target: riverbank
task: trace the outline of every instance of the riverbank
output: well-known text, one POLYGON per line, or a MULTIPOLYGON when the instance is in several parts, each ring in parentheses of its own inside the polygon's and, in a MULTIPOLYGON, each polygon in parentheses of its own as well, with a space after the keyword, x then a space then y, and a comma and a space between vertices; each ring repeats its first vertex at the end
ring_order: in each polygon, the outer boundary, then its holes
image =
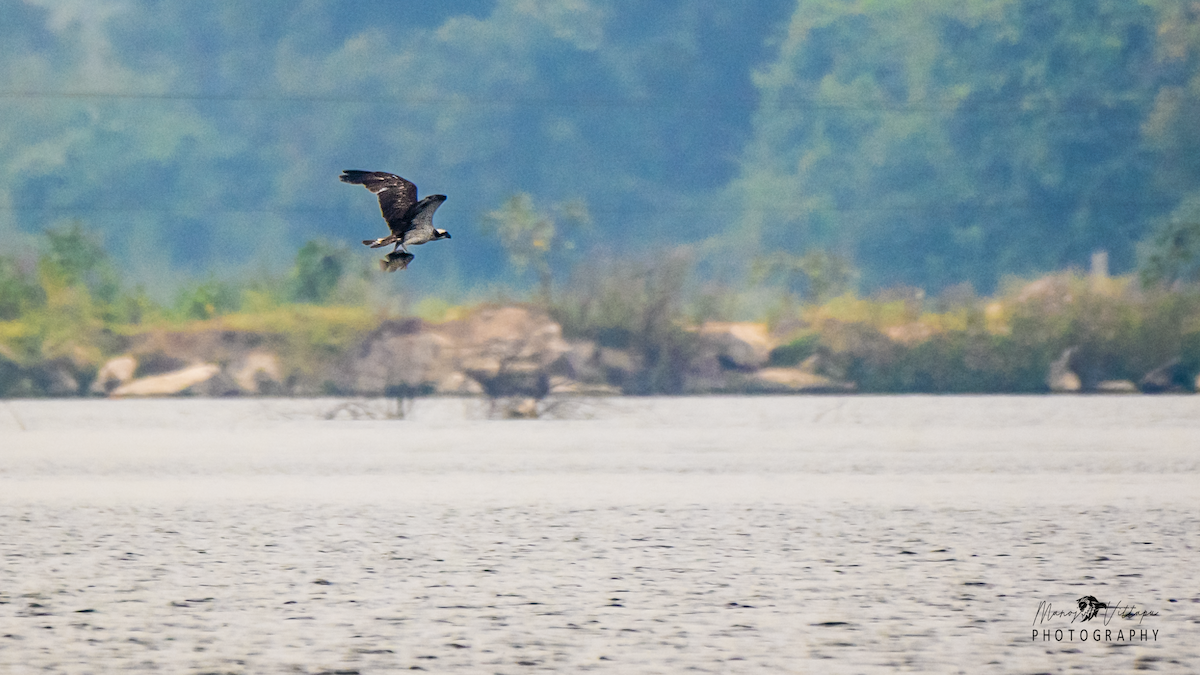
POLYGON ((359 306, 276 304, 193 320, 122 322, 46 310, 0 324, 0 397, 159 396, 481 396, 542 400, 551 395, 843 393, 1188 393, 1200 390, 1200 295, 1139 289, 1130 279, 1098 279, 1066 272, 1023 283, 991 298, 952 295, 927 300, 920 292, 898 292, 865 299, 846 294, 819 305, 784 307, 768 321, 692 320, 681 307, 633 298, 615 312, 571 296, 549 306, 518 304, 449 307, 432 318, 390 316, 359 306))

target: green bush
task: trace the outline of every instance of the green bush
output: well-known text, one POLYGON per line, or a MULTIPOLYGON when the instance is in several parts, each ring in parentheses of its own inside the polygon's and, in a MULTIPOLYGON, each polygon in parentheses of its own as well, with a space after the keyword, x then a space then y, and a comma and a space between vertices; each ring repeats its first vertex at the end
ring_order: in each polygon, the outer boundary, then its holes
POLYGON ((8 321, 16 319, 33 308, 44 305, 46 299, 45 294, 32 274, 22 271, 18 261, 9 257, 0 257, 0 321, 8 321))
POLYGON ((551 315, 562 325, 565 336, 592 339, 602 346, 628 350, 639 356, 645 367, 620 384, 625 392, 642 395, 679 393, 683 388, 683 372, 694 351, 695 337, 688 329, 690 323, 686 317, 687 286, 691 275, 691 257, 684 251, 679 250, 660 257, 636 259, 598 258, 577 267, 569 288, 558 296, 551 309, 551 315))
POLYGON ((179 318, 194 320, 205 320, 219 315, 231 313, 240 309, 241 291, 233 285, 213 278, 184 288, 176 295, 175 310, 179 318))
MULTIPOLYGON (((981 307, 990 304, 1007 306, 1005 330, 989 330, 980 310, 969 309, 964 322, 943 324, 928 337, 907 343, 889 339, 868 317, 879 317, 885 327, 899 320, 938 325, 938 316, 921 315, 898 319, 880 308, 858 307, 858 321, 822 320, 815 331, 824 374, 856 382, 859 391, 886 393, 918 392, 941 393, 1031 393, 1045 391, 1049 365, 1069 348, 1073 349, 1070 366, 1079 376, 1086 391, 1106 380, 1139 381, 1147 372, 1177 359, 1188 374, 1200 370, 1200 294, 1161 290, 1139 291, 1119 282, 1096 289, 1084 276, 1058 275, 1015 289, 1006 297, 982 300, 981 307)), ((772 362, 784 364, 806 349, 805 343, 778 348, 772 362)))
POLYGON ((292 297, 295 301, 321 304, 330 300, 342 279, 347 267, 348 253, 344 246, 337 246, 314 240, 303 245, 297 254, 292 274, 292 297))
POLYGON ((814 332, 802 336, 772 350, 769 356, 769 365, 773 367, 788 367, 797 365, 817 352, 820 345, 820 336, 814 332))

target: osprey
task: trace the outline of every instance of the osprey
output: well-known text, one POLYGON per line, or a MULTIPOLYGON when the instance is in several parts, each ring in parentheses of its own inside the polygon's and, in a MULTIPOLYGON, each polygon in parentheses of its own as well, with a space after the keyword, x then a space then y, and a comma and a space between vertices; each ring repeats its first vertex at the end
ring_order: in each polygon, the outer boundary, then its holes
POLYGON ((362 185, 378 197, 382 215, 392 232, 387 236, 372 240, 363 240, 363 244, 373 248, 394 244, 393 251, 380 261, 381 270, 388 272, 404 269, 415 256, 407 251, 407 246, 421 244, 434 240, 452 238, 446 230, 434 228, 432 222, 434 212, 448 198, 444 195, 433 195, 417 201, 417 187, 406 179, 389 173, 352 170, 344 170, 339 179, 344 183, 362 185))

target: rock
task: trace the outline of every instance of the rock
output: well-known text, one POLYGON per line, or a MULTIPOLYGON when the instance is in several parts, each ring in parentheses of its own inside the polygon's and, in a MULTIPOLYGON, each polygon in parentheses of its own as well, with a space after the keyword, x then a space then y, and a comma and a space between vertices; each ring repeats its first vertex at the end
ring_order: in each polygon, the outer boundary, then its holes
POLYGON ((366 337, 359 347, 337 371, 334 381, 337 388, 343 392, 364 395, 381 395, 398 390, 416 390, 426 385, 431 391, 435 384, 453 371, 448 362, 448 352, 452 346, 446 338, 428 331, 422 321, 414 320, 386 322, 366 337))
POLYGON ((347 393, 378 395, 399 391, 456 394, 519 390, 524 395, 546 390, 549 376, 569 369, 563 357, 572 349, 561 336, 561 327, 544 313, 525 307, 489 307, 465 317, 432 326, 416 319, 388 322, 366 337, 358 349, 343 362, 333 381, 335 389, 347 393))
POLYGON ((518 399, 509 403, 505 411, 505 417, 512 419, 534 419, 539 416, 538 403, 538 399, 526 397, 518 399))
POLYGON ((936 332, 933 327, 921 322, 911 322, 911 323, 893 326, 886 328, 883 332, 892 340, 901 344, 912 345, 925 341, 932 337, 936 332))
POLYGON ((278 356, 272 352, 259 349, 247 353, 228 368, 228 374, 241 393, 275 395, 281 394, 284 388, 282 370, 278 356))
POLYGON ((526 361, 545 368, 557 361, 571 349, 562 336, 561 326, 543 312, 520 306, 483 308, 464 318, 430 327, 431 332, 440 336, 453 346, 453 356, 460 364, 482 358, 495 359, 504 363, 526 361))
POLYGON ((825 365, 826 358, 817 352, 806 358, 795 367, 802 371, 817 374, 821 373, 825 365))
POLYGON ((478 395, 484 393, 484 389, 479 383, 462 372, 456 371, 444 377, 435 384, 434 389, 434 393, 445 395, 478 395))
POLYGON ((28 370, 32 382, 34 393, 54 397, 76 396, 80 394, 80 385, 75 376, 74 369, 70 361, 66 359, 57 359, 48 362, 36 365, 28 370))
MULTIPOLYGON (((681 389, 683 394, 701 394, 725 392, 733 391, 737 386, 730 381, 736 379, 740 380, 744 378, 734 378, 729 372, 705 373, 687 372, 684 376, 681 389)), ((740 372, 735 375, 742 375, 740 372)))
POLYGON ((744 322, 740 323, 710 322, 701 326, 698 333, 701 342, 699 352, 712 352, 723 368, 739 370, 754 370, 767 364, 771 351, 775 345, 769 334, 765 324, 744 322))
POLYGON ((600 350, 595 342, 585 340, 583 341, 569 341, 567 351, 560 360, 565 366, 561 374, 573 379, 586 382, 605 382, 605 377, 600 360, 600 350))
POLYGON ((627 350, 602 347, 598 349, 596 361, 598 367, 602 374, 602 381, 615 386, 624 388, 632 385, 643 368, 641 356, 627 350))
POLYGON ((0 397, 5 397, 14 396, 17 392, 21 379, 22 372, 17 363, 10 359, 0 352, 0 397))
POLYGON ((81 393, 77 367, 70 358, 59 358, 23 367, 16 361, 9 358, 4 349, 0 351, 0 398, 49 397, 77 396, 81 393))
POLYGON ((134 356, 137 364, 134 374, 143 377, 173 372, 183 369, 197 362, 212 362, 216 359, 198 358, 190 361, 177 354, 157 350, 148 352, 140 352, 134 356))
POLYGON ((100 369, 89 390, 92 394, 107 394, 119 387, 133 380, 138 364, 137 359, 130 355, 124 355, 108 360, 100 369))
POLYGON ((467 374, 482 386, 484 392, 488 397, 495 398, 520 397, 543 399, 550 392, 550 378, 545 369, 532 362, 525 361, 512 364, 507 364, 495 371, 466 370, 467 374))
POLYGON ((535 419, 541 416, 544 407, 541 399, 530 397, 507 397, 503 398, 491 398, 487 400, 488 416, 493 419, 535 419))
POLYGON ((599 349, 597 361, 599 366, 607 371, 613 370, 625 375, 636 373, 641 367, 640 359, 629 351, 604 347, 599 349))
POLYGON ((1071 368, 1071 358, 1076 348, 1065 349, 1059 359, 1050 364, 1046 384, 1052 392, 1062 393, 1079 392, 1083 386, 1079 377, 1071 368))
POLYGON ((551 395, 559 394, 581 396, 616 396, 622 393, 619 388, 608 384, 589 382, 582 382, 563 376, 551 376, 549 382, 551 395))
POLYGON ((276 338, 270 334, 248 331, 218 329, 174 332, 164 331, 153 331, 138 337, 128 352, 139 360, 139 372, 144 375, 175 371, 194 363, 232 363, 252 351, 263 347, 263 343, 276 338))
POLYGON ((214 376, 187 389, 187 394, 205 397, 218 397, 237 396, 245 393, 229 373, 224 370, 219 370, 214 376))
POLYGON ((853 391, 856 386, 852 383, 842 382, 798 368, 765 368, 753 374, 753 382, 757 389, 769 391, 800 392, 816 392, 853 391))
POLYGON ((1097 392, 1108 393, 1138 393, 1139 389, 1132 381, 1126 380, 1106 380, 1098 383, 1095 388, 1097 392))
POLYGON ((220 371, 220 367, 214 364, 199 364, 172 372, 136 379, 113 390, 110 395, 115 397, 130 396, 165 396, 183 393, 191 388, 206 382, 216 376, 220 371))
POLYGON ((690 377, 685 380, 684 392, 690 394, 739 393, 821 393, 854 391, 856 387, 853 383, 845 382, 794 367, 771 367, 748 373, 737 371, 726 371, 718 377, 690 377))
POLYGON ((1189 385, 1194 384, 1181 359, 1175 358, 1147 373, 1138 383, 1140 390, 1145 393, 1166 393, 1187 391, 1189 385))
MULTIPOLYGON (((498 375, 504 365, 499 358, 487 356, 474 356, 459 361, 458 364, 462 369, 472 377, 481 377, 485 379, 489 379, 498 375)), ((536 364, 525 362, 526 367, 533 369, 537 368, 536 364)))

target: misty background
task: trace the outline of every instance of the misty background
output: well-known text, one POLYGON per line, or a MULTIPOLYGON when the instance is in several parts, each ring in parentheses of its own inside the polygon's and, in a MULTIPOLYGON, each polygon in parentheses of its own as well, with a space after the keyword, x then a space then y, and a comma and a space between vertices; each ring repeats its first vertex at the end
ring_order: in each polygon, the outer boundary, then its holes
POLYGON ((387 1, 367 3, 264 0, 252 3, 130 0, 23 0, 0 4, 0 246, 34 249, 44 229, 76 222, 97 233, 131 280, 170 289, 182 279, 288 268, 303 242, 314 238, 353 244, 384 232, 376 201, 363 190, 337 182, 341 169, 384 170, 404 175, 425 194, 447 194, 436 223, 454 233, 454 241, 421 248, 405 283, 451 295, 480 284, 531 282, 510 267, 499 240, 487 234, 487 215, 521 192, 542 208, 581 203, 592 225, 578 233, 573 263, 595 254, 630 255, 691 245, 702 273, 743 280, 752 260, 773 252, 829 252, 856 265, 860 290, 909 285, 934 291, 965 282, 987 293, 1004 277, 1086 266, 1094 250, 1107 250, 1113 273, 1131 272, 1145 243, 1181 221, 1200 220, 1200 5, 1180 0, 935 0, 919 3, 849 3, 831 0, 756 2, 607 0, 387 1))

